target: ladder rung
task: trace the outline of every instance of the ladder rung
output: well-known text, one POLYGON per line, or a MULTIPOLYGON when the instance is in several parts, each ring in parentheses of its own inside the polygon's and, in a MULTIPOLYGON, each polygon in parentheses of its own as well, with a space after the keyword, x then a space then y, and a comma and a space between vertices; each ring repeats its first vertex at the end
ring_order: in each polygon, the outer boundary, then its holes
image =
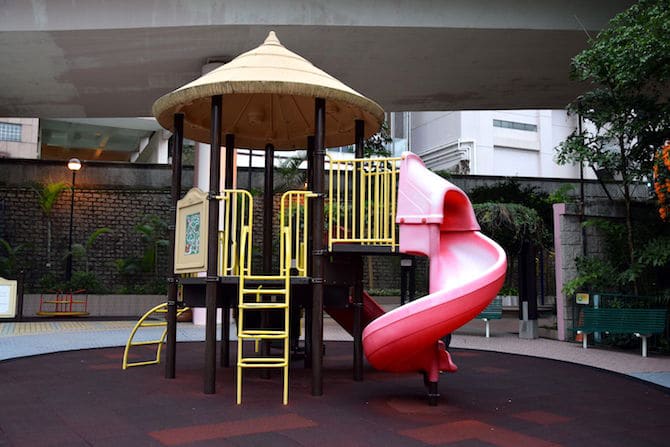
POLYGON ((276 289, 266 289, 268 288, 260 289, 253 289, 243 288, 241 292, 245 295, 286 295, 287 293, 286 288, 276 289))
POLYGON ((132 342, 128 345, 131 347, 136 346, 146 346, 159 345, 163 344, 163 340, 151 340, 151 341, 132 342))
POLYGON ((160 362, 157 360, 153 360, 149 361, 139 362, 128 363, 126 364, 126 368, 129 367, 139 366, 143 366, 155 364, 157 364, 160 362))
POLYGON ((241 331, 237 333, 239 338, 249 339, 250 338, 259 340, 268 339, 279 339, 288 337, 288 331, 241 331))
POLYGON ((288 304, 283 302, 279 303, 267 302, 249 303, 245 302, 238 305, 239 308, 244 309, 253 309, 257 310, 270 309, 284 309, 288 307, 288 304))
POLYGON ((140 327, 163 327, 167 325, 167 322, 145 322, 141 323, 140 327))
POLYGON ((287 361, 283 359, 276 359, 279 360, 275 362, 270 359, 262 359, 243 359, 238 362, 238 366, 243 367, 257 368, 266 367, 284 367, 287 365, 287 361))

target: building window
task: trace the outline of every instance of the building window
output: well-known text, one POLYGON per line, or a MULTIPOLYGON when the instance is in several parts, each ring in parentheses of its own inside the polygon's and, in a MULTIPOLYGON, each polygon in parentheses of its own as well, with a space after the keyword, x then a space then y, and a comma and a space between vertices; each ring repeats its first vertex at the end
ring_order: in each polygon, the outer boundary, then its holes
POLYGON ((0 122, 0 141, 4 141, 21 142, 21 125, 19 124, 0 122))
POLYGON ((511 129, 518 130, 536 132, 537 130, 537 125, 517 122, 493 119, 493 126, 495 127, 511 129))

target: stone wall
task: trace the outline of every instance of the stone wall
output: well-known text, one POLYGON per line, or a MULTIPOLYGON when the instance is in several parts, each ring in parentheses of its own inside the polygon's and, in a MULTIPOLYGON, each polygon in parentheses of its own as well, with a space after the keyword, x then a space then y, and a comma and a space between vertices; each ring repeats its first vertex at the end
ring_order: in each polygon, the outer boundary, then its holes
POLYGON ((560 326, 561 317, 564 322, 563 327, 559 327, 559 339, 569 339, 575 335, 570 330, 573 326, 573 319, 576 313, 576 304, 573 296, 566 296, 562 291, 564 284, 572 280, 577 276, 576 259, 582 256, 602 256, 604 252, 604 241, 602 236, 595 227, 583 227, 582 221, 595 218, 614 219, 621 219, 624 215, 623 207, 619 203, 603 200, 591 200, 585 204, 583 217, 580 208, 577 204, 554 205, 555 228, 560 228, 560 234, 555 239, 555 249, 559 259, 556 266, 557 272, 557 309, 560 326))
MULTIPOLYGON (((144 190, 102 189, 75 189, 74 198, 73 231, 73 244, 86 244, 86 240, 95 230, 105 227, 112 231, 99 237, 87 253, 88 265, 85 259, 74 259, 72 271, 93 271, 108 288, 115 290, 120 282, 115 266, 115 260, 144 254, 140 233, 134 227, 149 216, 156 216, 165 222, 170 220, 170 204, 169 191, 162 189, 144 190)), ((49 259, 47 246, 49 221, 41 211, 35 191, 28 187, 0 187, 0 195, 3 204, 0 216, 0 237, 9 242, 13 248, 21 247, 20 258, 26 273, 26 283, 29 290, 34 289, 42 277, 50 272, 59 278, 63 278, 69 239, 70 208, 72 193, 69 189, 60 195, 51 212, 51 255, 49 259)), ((167 270, 165 250, 159 258, 159 271, 163 277, 167 270)), ((146 275, 135 279, 139 282, 147 281, 146 275)))
MULTIPOLYGON (((96 228, 109 227, 113 232, 101 236, 89 254, 89 269, 95 272, 111 290, 118 289, 121 280, 114 265, 114 260, 142 255, 140 235, 133 228, 147 216, 155 215, 167 222, 169 218, 169 190, 171 171, 170 166, 116 163, 87 162, 77 176, 74 217, 74 243, 82 243, 96 228)), ((8 241, 13 247, 24 246, 20 257, 25 267, 28 289, 35 288, 40 278, 49 270, 58 276, 64 275, 65 255, 68 241, 70 190, 64 191, 55 205, 52 216, 52 246, 51 267, 47 266, 46 242, 47 221, 40 210, 35 193, 28 184, 34 182, 72 181, 70 175, 61 162, 0 159, 0 237, 8 241)), ((380 256, 364 262, 364 284, 375 289, 399 289, 399 256, 380 256)), ((255 196, 254 265, 258 270, 262 264, 260 249, 262 242, 262 196, 255 196)), ((551 192, 570 182, 574 186, 573 195, 579 191, 578 183, 559 179, 544 179, 516 178, 522 186, 536 186, 544 191, 551 192)), ((501 177, 453 176, 450 181, 467 191, 479 186, 495 184, 505 179, 501 177)), ((427 259, 417 258, 417 290, 424 293, 427 286, 427 259)), ((596 204, 606 196, 598 182, 588 181, 585 185, 585 195, 596 204)), ((569 230, 563 243, 567 246, 581 240, 581 229, 569 230)), ((184 192, 193 184, 193 168, 185 168, 183 175, 184 192)), ((252 169, 252 186, 262 186, 263 170, 252 169)), ((241 188, 246 188, 249 176, 242 167, 238 176, 241 188)), ((166 256, 160 256, 159 274, 163 277, 167 273, 166 256)), ((574 261, 565 261, 564 269, 567 278, 571 278, 574 261)), ((278 225, 279 200, 277 195, 274 206, 275 229, 278 225)), ((606 214, 610 211, 594 209, 588 212, 595 215, 606 214)), ((571 210, 565 217, 567 221, 578 219, 571 210)), ((81 262, 75 262, 75 269, 82 270, 86 266, 81 262)), ((616 188, 609 187, 609 192, 616 197, 616 188)), ((136 277, 137 282, 145 281, 146 277, 136 277)), ((591 247, 597 251, 597 244, 591 247)), ((571 228, 576 224, 571 221, 571 228)))
MULTIPOLYGON (((150 309, 159 304, 166 302, 165 295, 103 295, 89 294, 84 296, 87 302, 86 310, 89 316, 96 317, 130 317, 137 318, 142 316, 150 309)), ((40 308, 40 302, 42 297, 45 301, 56 298, 54 295, 28 294, 24 294, 23 318, 37 317, 37 313, 40 308)), ((42 311, 50 311, 55 310, 55 304, 42 303, 42 311)), ((79 311, 84 309, 83 305, 76 304, 72 306, 74 311, 79 311)), ((84 298, 80 296, 75 296, 74 300, 83 300, 84 298)))
MULTIPOLYGON (((170 221, 170 190, 171 168, 164 165, 86 162, 76 178, 76 187, 74 191, 73 244, 85 244, 88 237, 97 229, 105 227, 112 231, 100 236, 87 254, 88 260, 74 258, 73 271, 92 271, 109 291, 118 291, 124 278, 130 285, 146 283, 154 276, 150 273, 121 278, 115 266, 115 260, 143 255, 144 249, 140 233, 134 228, 150 216, 155 216, 166 223, 170 221)), ((26 290, 37 290, 40 280, 49 273, 59 280, 64 279, 69 239, 70 211, 72 192, 70 188, 64 190, 54 204, 49 218, 42 212, 34 185, 61 182, 71 185, 72 176, 62 162, 31 160, 0 159, 0 236, 15 249, 19 248, 19 264, 25 270, 26 290), (49 221, 51 229, 51 255, 48 254, 48 242, 49 221)), ((164 248, 158 258, 158 270, 160 277, 165 277, 167 270, 167 257, 164 248)), ((193 168, 185 168, 182 177, 185 191, 192 186, 193 168)))

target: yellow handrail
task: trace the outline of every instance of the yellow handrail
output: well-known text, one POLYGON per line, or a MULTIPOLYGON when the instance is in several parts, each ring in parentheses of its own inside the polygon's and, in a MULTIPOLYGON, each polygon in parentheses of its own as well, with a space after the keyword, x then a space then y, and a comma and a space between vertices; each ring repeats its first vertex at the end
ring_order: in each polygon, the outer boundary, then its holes
POLYGON ((395 221, 395 215, 397 203, 397 181, 400 158, 333 159, 329 156, 328 234, 330 251, 335 243, 356 243, 370 245, 388 246, 397 249, 397 239, 395 221))
POLYGON ((250 272, 251 252, 252 247, 250 243, 245 246, 249 253, 244 256, 241 255, 242 246, 241 239, 244 229, 248 229, 248 233, 250 238, 253 225, 253 197, 247 190, 229 189, 222 191, 216 198, 224 202, 223 211, 223 230, 219 232, 218 243, 218 276, 234 276, 239 275, 241 269, 248 273, 250 272))
POLYGON ((307 276, 307 250, 310 231, 308 217, 309 215, 308 210, 309 198, 314 197, 314 193, 310 191, 298 190, 292 190, 284 193, 281 198, 280 213, 280 231, 282 236, 286 230, 288 233, 288 238, 280 237, 280 274, 287 274, 283 269, 288 269, 289 275, 292 269, 295 269, 297 276, 307 276), (293 259, 283 259, 289 253, 293 254, 293 259), (290 244, 290 250, 286 250, 285 243, 290 244))
MULTIPOLYGON (((142 366, 160 363, 160 357, 161 349, 167 334, 167 321, 154 321, 146 322, 147 319, 154 314, 167 314, 167 303, 162 303, 148 310, 134 326, 126 343, 124 351, 122 369, 125 370, 129 367, 138 366, 142 366), (128 357, 129 351, 132 346, 144 346, 146 345, 156 345, 156 356, 154 360, 135 362, 128 362, 128 357), (139 329, 144 327, 165 327, 161 335, 158 339, 138 342, 133 342, 134 337, 139 329)), ((177 316, 188 310, 188 306, 177 310, 177 316)))

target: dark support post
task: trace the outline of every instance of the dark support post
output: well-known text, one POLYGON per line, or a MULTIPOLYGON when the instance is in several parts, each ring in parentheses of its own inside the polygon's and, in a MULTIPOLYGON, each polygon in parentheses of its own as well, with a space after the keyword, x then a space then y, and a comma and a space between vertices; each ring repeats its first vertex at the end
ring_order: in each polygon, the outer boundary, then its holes
POLYGON ((410 259, 412 260, 412 265, 410 269, 409 276, 409 289, 408 287, 409 300, 410 302, 415 300, 416 296, 416 272, 417 268, 416 264, 416 260, 413 255, 410 259))
POLYGON ((312 396, 319 396, 323 394, 322 360, 323 344, 323 307, 324 285, 324 272, 323 257, 325 253, 323 237, 324 221, 324 187, 325 183, 324 172, 325 144, 325 100, 321 98, 315 98, 315 142, 313 164, 313 171, 314 191, 317 196, 313 198, 312 217, 312 239, 313 243, 312 258, 313 271, 312 276, 313 287, 312 318, 312 396))
MULTIPOLYGON (((274 172, 274 146, 271 144, 266 144, 265 149, 265 168, 263 206, 263 268, 264 274, 271 275, 273 270, 273 245, 273 222, 274 212, 273 208, 274 172)), ((271 325, 269 312, 265 311, 261 313, 261 328, 267 328, 271 325)), ((270 355, 270 343, 264 340, 261 345, 261 354, 266 357, 270 355)), ((264 378, 270 378, 270 369, 264 369, 260 375, 264 378)))
POLYGON ((247 189, 251 192, 252 186, 253 156, 253 150, 249 148, 248 153, 248 167, 247 172, 248 184, 247 189))
POLYGON ((17 305, 16 310, 15 321, 21 322, 23 316, 24 298, 25 270, 20 270, 18 274, 17 281, 17 305))
POLYGON ((537 330, 538 326, 537 293, 537 272, 535 262, 535 247, 530 241, 524 240, 522 244, 519 260, 519 318, 520 322, 519 327, 519 338, 532 339, 538 338, 537 330))
POLYGON ((73 226, 74 214, 75 192, 76 170, 72 170, 71 195, 70 209, 69 230, 69 234, 68 251, 66 261, 66 268, 65 277, 66 281, 70 281, 72 277, 73 261, 72 251, 73 239, 73 226))
POLYGON ((314 150, 314 144, 315 146, 314 136, 309 136, 307 140, 307 190, 313 190, 314 182, 313 174, 313 170, 314 162, 313 164, 314 150))
POLYGON ((363 381, 363 357, 362 334, 363 329, 362 324, 363 292, 363 257, 360 255, 355 255, 354 262, 355 275, 354 279, 353 294, 354 317, 353 328, 354 347, 353 370, 353 379, 356 381, 363 381))
MULTIPOLYGON (((222 313, 221 342, 220 364, 224 367, 230 367, 230 322, 231 300, 238 298, 236 297, 225 297, 222 313)), ((225 140, 226 152, 226 162, 225 189, 233 189, 234 164, 235 150, 235 138, 233 134, 226 134, 225 140)), ((230 251, 230 246, 226 248, 230 251)))
POLYGON ((272 274, 272 255, 273 227, 272 223, 274 214, 273 209, 274 168, 274 146, 268 143, 265 148, 265 170, 263 224, 263 266, 264 274, 272 274))
POLYGON ((218 286, 217 260, 218 256, 218 237, 219 203, 215 197, 219 194, 220 174, 221 130, 222 108, 222 95, 212 96, 211 106, 210 173, 208 235, 207 269, 206 288, 205 370, 204 389, 205 394, 214 394, 216 387, 216 321, 218 286))
POLYGON ((402 254, 400 260, 400 305, 403 305, 410 301, 411 301, 409 291, 410 278, 411 274, 412 262, 412 258, 408 255, 402 254))
MULTIPOLYGON (((312 314, 311 307, 307 307, 305 314, 305 351, 304 364, 305 368, 311 368, 312 354, 312 324, 312 314)), ((307 189, 310 191, 314 191, 314 178, 313 174, 314 166, 314 150, 315 140, 314 136, 309 136, 307 139, 307 189)), ((309 277, 313 276, 312 256, 309 256, 307 263, 307 269, 309 277)), ((307 251, 311 254, 313 249, 312 238, 308 238, 308 246, 307 251)), ((310 220, 314 218, 309 215, 310 220)))
POLYGON ((165 377, 169 379, 175 378, 176 358, 176 338, 177 316, 178 277, 174 272, 176 235, 175 235, 177 203, 181 194, 181 180, 182 160, 184 115, 179 113, 174 115, 174 133, 169 142, 172 150, 172 171, 170 217, 168 228, 168 236, 170 244, 168 255, 168 265, 170 269, 167 280, 168 284, 167 311, 166 320, 167 324, 166 355, 166 362, 165 377))
MULTIPOLYGON (((364 132, 364 121, 360 120, 355 120, 355 158, 360 159, 364 158, 364 142, 363 138, 364 132), (359 133, 361 134, 360 141, 359 140, 359 133)), ((353 172, 354 178, 354 191, 356 191, 355 197, 352 197, 352 202, 353 206, 359 209, 362 209, 361 204, 359 202, 360 196, 362 169, 355 166, 355 171, 353 172)), ((360 225, 354 224, 355 235, 353 234, 354 238, 358 238, 362 236, 362 229, 360 225)))
MULTIPOLYGON (((363 262, 361 256, 356 256, 356 265, 355 269, 356 273, 354 281, 353 308, 353 330, 354 348, 353 353, 354 357, 353 361, 354 369, 353 376, 354 380, 359 381, 363 380, 363 358, 362 335, 363 330, 362 323, 363 296, 362 275, 363 262)), ((355 120, 355 158, 363 158, 364 140, 364 120, 355 120)), ((358 176, 354 172, 354 178, 358 181, 358 176)), ((360 185, 357 185, 356 191, 359 191, 360 185)))

